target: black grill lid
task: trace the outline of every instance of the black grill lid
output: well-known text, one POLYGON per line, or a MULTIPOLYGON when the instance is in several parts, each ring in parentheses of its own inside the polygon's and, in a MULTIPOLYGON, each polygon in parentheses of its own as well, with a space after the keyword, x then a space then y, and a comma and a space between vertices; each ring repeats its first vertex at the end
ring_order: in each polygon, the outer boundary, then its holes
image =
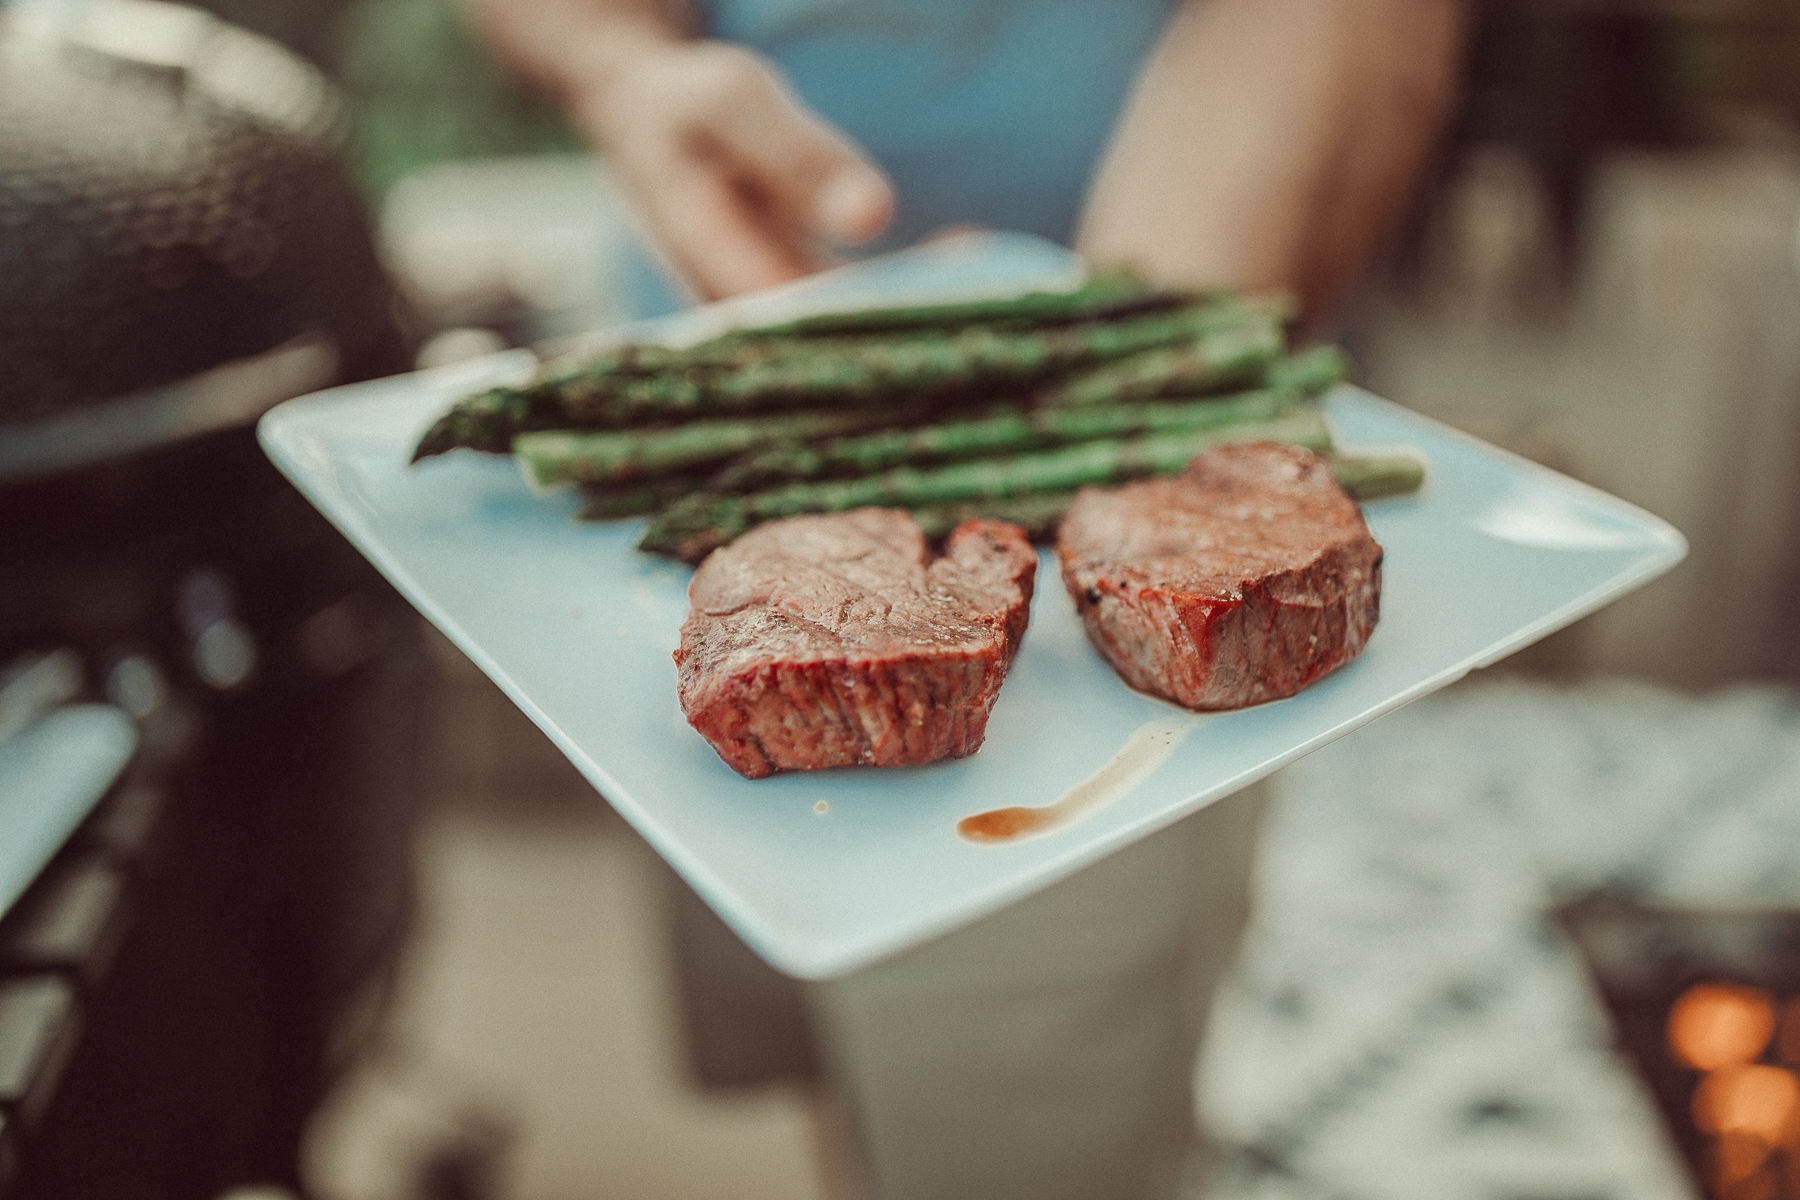
POLYGON ((73 23, 22 12, 0 13, 0 425, 21 426, 109 402, 308 338, 328 342, 341 380, 405 370, 409 356, 396 319, 394 292, 377 264, 361 205, 336 156, 338 101, 321 74, 274 44, 191 8, 146 0, 98 0, 73 23))

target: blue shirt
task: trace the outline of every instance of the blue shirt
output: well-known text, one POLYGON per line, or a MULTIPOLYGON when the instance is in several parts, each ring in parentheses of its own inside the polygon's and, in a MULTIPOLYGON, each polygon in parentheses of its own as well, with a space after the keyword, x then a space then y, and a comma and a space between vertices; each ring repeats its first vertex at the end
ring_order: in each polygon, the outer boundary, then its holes
POLYGON ((1178 0, 699 0, 706 36, 751 47, 775 62, 805 103, 869 152, 896 184, 897 206, 893 224, 869 252, 906 246, 949 225, 964 223, 1031 232, 1066 244, 1071 240, 1088 185, 1142 64, 1171 15, 1178 0))

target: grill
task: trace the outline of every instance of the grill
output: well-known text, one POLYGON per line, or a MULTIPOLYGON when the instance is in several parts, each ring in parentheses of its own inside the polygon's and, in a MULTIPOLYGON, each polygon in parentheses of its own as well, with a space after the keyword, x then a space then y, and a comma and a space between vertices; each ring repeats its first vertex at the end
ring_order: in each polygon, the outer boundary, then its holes
POLYGON ((1647 905, 1617 896, 1596 896, 1561 910, 1558 918, 1583 952, 1613 1023, 1618 1045, 1642 1075, 1701 1195, 1718 1200, 1793 1200, 1800 1195, 1800 912, 1687 910, 1647 905))
POLYGON ((205 1196, 242 1182, 294 1182, 301 1125, 379 1006, 409 913, 410 749, 416 662, 411 611, 270 467, 253 441, 253 419, 292 394, 407 368, 413 350, 335 147, 337 100, 318 74, 274 45, 189 8, 140 0, 102 0, 61 25, 16 10, 0 15, 0 667, 48 651, 70 667, 76 699, 114 704, 136 720, 141 747, 119 781, 0 922, 0 1194, 14 1197, 205 1196))

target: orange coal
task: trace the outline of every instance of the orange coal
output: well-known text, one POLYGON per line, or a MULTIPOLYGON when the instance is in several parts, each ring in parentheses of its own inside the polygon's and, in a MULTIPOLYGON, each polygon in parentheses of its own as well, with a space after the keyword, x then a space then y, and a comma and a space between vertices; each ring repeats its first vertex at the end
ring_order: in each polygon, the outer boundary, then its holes
POLYGON ((1800 1139, 1800 1080, 1785 1068, 1760 1064, 1731 1064, 1708 1073, 1693 1094, 1692 1113, 1696 1126, 1703 1132, 1726 1138, 1752 1138, 1766 1147, 1791 1144, 1800 1139))
POLYGON ((1723 983, 1704 983, 1691 986, 1676 1002, 1669 1016, 1667 1033, 1670 1047, 1679 1059, 1697 1070, 1710 1071, 1733 1064, 1749 1063, 1760 1057, 1774 1035, 1776 1021, 1773 997, 1762 989, 1723 983))

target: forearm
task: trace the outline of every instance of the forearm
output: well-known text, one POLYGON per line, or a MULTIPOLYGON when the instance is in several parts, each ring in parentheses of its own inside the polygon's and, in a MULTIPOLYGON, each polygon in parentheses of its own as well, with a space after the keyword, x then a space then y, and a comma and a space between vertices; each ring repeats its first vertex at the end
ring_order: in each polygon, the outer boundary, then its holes
POLYGON ((464 0, 470 13, 500 58, 525 80, 573 109, 583 102, 586 92, 616 75, 630 60, 669 43, 692 38, 695 26, 690 12, 680 0, 464 0))
POLYGON ((1401 207, 1453 95, 1462 6, 1451 0, 1187 0, 1146 67, 1091 189, 1077 247, 1097 262, 1129 261, 1160 282, 1284 289, 1295 293, 1315 321, 1338 302, 1401 207))

